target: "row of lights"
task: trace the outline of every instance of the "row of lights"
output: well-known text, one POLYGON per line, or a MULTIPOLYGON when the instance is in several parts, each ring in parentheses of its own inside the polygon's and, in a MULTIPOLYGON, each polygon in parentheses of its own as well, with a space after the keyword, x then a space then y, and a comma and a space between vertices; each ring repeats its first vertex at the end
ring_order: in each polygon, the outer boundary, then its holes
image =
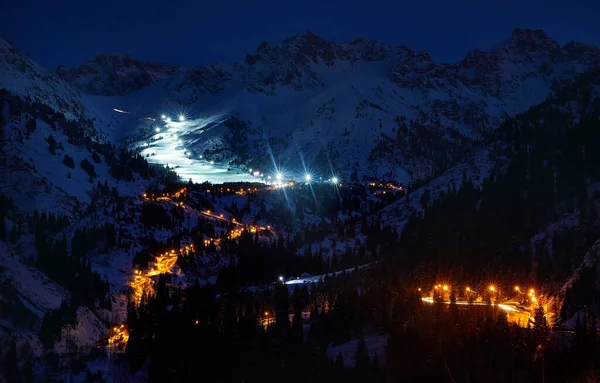
MULTIPOLYGON (((447 291, 451 288, 447 285, 438 284, 433 287, 437 290, 440 289, 444 291, 447 291)), ((530 289, 527 295, 531 298, 532 302, 536 300, 535 295, 535 291, 534 289, 530 289)), ((494 293, 497 291, 495 285, 491 285, 487 288, 490 292, 494 293)), ((524 294, 521 290, 519 286, 515 286, 514 289, 516 292, 524 294)), ((470 288, 471 287, 466 287, 465 290, 467 293, 476 292, 470 288)), ((419 288, 418 288, 419 293, 423 289, 419 288)))
MULTIPOLYGON (((310 183, 312 180, 312 176, 310 173, 306 173, 304 177, 304 180, 308 183, 310 183)), ((281 172, 277 172, 279 173, 276 173, 275 177, 277 181, 282 181, 283 179, 283 175, 281 172)), ((340 180, 336 177, 334 177, 330 180, 333 184, 337 184, 339 181, 340 180)), ((270 176, 267 178, 270 179, 270 176)))
MULTIPOLYGON (((171 122, 171 119, 164 114, 163 115, 162 113, 161 118, 167 122, 171 122)), ((178 119, 179 119, 180 123, 181 122, 185 121, 185 116, 181 115, 180 115, 178 119)))

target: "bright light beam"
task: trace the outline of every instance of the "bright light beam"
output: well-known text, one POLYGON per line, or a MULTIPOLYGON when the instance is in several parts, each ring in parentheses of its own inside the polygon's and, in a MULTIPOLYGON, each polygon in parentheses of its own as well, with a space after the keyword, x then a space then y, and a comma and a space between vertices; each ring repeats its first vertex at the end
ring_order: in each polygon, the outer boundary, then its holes
POLYGON ((185 120, 185 117, 182 115, 179 116, 179 121, 182 122, 185 120))
POLYGON ((309 174, 306 174, 305 176, 305 180, 308 182, 310 182, 312 178, 313 177, 309 174))

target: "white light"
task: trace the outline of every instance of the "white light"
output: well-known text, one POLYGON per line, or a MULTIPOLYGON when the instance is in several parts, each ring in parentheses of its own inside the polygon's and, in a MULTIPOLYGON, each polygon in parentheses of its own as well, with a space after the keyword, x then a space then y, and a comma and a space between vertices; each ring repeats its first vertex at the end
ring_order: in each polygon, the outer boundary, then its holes
POLYGON ((333 177, 332 180, 333 183, 337 184, 338 182, 338 178, 337 177, 333 177))
POLYGON ((157 127, 155 130, 157 133, 160 132, 160 128, 157 127))
POLYGON ((257 177, 261 174, 257 171, 255 171, 253 174, 253 176, 257 177))
POLYGON ((282 281, 283 281, 283 276, 279 276, 279 280, 282 281))
POLYGON ((161 115, 161 117, 163 120, 166 119, 166 115, 162 114, 164 115, 161 115))
POLYGON ((267 179, 271 179, 271 176, 268 176, 267 179))
POLYGON ((282 180, 283 176, 282 173, 277 173, 276 175, 276 179, 278 180, 282 180))
POLYGON ((171 122, 171 119, 169 118, 166 119, 167 122, 171 122))
POLYGON ((182 115, 179 116, 179 121, 184 121, 185 119, 186 118, 182 115))
POLYGON ((253 169, 251 168, 250 167, 249 172, 252 173, 253 169))
POLYGON ((202 154, 201 156, 200 154, 199 158, 203 158, 202 154))
POLYGON ((213 165, 214 165, 214 161, 210 161, 210 164, 213 165))
POLYGON ((308 182, 310 182, 312 177, 311 176, 310 174, 306 174, 305 176, 305 180, 308 182))
POLYGON ((182 143, 182 140, 179 140, 177 141, 179 145, 180 144, 182 143))

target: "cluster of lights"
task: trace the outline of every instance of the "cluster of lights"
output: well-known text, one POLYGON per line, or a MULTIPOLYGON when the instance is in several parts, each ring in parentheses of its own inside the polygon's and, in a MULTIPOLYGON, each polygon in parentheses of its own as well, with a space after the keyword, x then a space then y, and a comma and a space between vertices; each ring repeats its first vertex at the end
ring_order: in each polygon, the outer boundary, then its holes
POLYGON ((127 344, 129 338, 129 334, 127 329, 125 328, 124 324, 119 325, 121 326, 116 326, 112 328, 112 333, 108 340, 109 347, 118 347, 123 346, 127 344))

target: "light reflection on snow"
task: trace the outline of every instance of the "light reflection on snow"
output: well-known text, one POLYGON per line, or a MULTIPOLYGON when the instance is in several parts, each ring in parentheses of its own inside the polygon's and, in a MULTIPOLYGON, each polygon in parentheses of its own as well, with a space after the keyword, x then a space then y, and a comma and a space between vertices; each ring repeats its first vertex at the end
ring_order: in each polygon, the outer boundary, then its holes
POLYGON ((182 179, 199 183, 207 181, 213 183, 238 182, 261 182, 260 178, 254 177, 250 174, 232 169, 228 171, 228 166, 214 161, 202 160, 202 155, 195 155, 193 148, 185 147, 190 141, 190 136, 197 135, 199 130, 219 120, 220 116, 215 116, 204 119, 178 118, 174 120, 164 115, 163 119, 168 123, 161 128, 157 127, 155 132, 160 134, 154 134, 151 138, 149 147, 140 142, 141 154, 151 163, 167 165, 175 170, 182 179), (163 135, 163 131, 169 133, 163 135))

